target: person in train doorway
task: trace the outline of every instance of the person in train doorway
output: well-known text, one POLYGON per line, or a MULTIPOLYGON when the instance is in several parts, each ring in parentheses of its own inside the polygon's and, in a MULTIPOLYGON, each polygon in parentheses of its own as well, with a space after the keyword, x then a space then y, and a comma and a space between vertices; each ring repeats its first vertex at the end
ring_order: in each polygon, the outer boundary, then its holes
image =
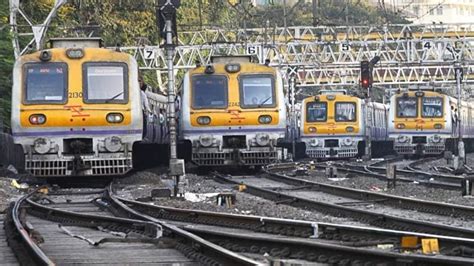
POLYGON ((147 132, 147 126, 149 118, 152 114, 150 106, 146 92, 148 88, 148 85, 144 83, 144 81, 143 76, 140 75, 138 80, 139 82, 140 91, 141 95, 141 101, 143 117, 143 133, 142 138, 146 140, 147 132))

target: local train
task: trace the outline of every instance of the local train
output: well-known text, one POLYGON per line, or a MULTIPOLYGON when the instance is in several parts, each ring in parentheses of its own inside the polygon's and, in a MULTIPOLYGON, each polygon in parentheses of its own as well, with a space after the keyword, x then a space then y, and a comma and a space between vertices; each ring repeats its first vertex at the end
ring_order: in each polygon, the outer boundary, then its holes
POLYGON ((251 57, 214 57, 211 64, 194 68, 185 74, 183 83, 180 89, 181 103, 179 122, 180 140, 190 143, 192 151, 191 160, 199 166, 220 166, 235 165, 255 167, 278 161, 285 156, 285 149, 278 146, 279 140, 284 140, 287 124, 287 114, 282 77, 278 70, 269 66, 251 62, 251 57))
POLYGON ((388 132, 389 136, 394 142, 394 150, 399 154, 409 155, 418 154, 435 155, 443 153, 446 150, 455 151, 459 135, 457 124, 461 119, 461 133, 466 145, 466 150, 472 150, 474 134, 474 104, 463 101, 461 103, 461 116, 459 119, 457 113, 458 101, 453 98, 435 91, 419 91, 409 91, 397 93, 391 97, 388 132))
POLYGON ((124 174, 132 168, 133 144, 142 140, 143 118, 138 80, 138 64, 131 55, 113 50, 101 48, 98 40, 83 41, 76 39, 52 40, 52 48, 24 55, 17 59, 13 71, 12 108, 11 124, 14 141, 23 147, 25 158, 25 170, 36 176, 45 177, 49 176, 92 175, 96 176, 124 174))
POLYGON ((367 103, 364 100, 357 97, 348 95, 343 91, 322 91, 321 95, 318 95, 305 98, 302 103, 302 109, 300 117, 300 141, 304 143, 306 148, 306 155, 311 158, 318 158, 323 159, 361 157, 366 154, 367 137, 371 138, 372 149, 376 152, 380 150, 382 146, 388 142, 387 127, 387 122, 388 106, 380 103, 371 102, 367 103))

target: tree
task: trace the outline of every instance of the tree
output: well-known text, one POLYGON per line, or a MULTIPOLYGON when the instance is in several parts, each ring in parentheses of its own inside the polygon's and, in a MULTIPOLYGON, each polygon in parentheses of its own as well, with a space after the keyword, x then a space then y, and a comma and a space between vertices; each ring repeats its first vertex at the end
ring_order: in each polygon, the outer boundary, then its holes
POLYGON ((0 0, 0 123, 4 123, 3 124, 4 129, 9 129, 10 125, 10 112, 11 108, 10 103, 11 97, 12 73, 12 69, 14 62, 14 56, 11 36, 8 25, 9 12, 8 7, 8 0, 0 0))

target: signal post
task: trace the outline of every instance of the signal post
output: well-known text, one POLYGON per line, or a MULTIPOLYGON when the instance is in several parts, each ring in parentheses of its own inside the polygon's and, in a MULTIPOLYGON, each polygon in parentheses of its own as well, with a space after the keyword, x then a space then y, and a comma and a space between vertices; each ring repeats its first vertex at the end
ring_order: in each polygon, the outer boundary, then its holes
POLYGON ((174 181, 174 196, 176 197, 181 194, 179 189, 180 177, 185 174, 184 165, 184 160, 177 158, 177 138, 175 105, 176 99, 176 95, 174 85, 174 65, 173 61, 174 53, 173 34, 178 34, 173 31, 176 26, 176 9, 179 8, 180 0, 159 0, 157 10, 157 18, 160 34, 166 41, 164 45, 166 52, 166 56, 168 75, 168 85, 167 89, 168 99, 168 118, 170 137, 170 150, 169 173, 174 181))

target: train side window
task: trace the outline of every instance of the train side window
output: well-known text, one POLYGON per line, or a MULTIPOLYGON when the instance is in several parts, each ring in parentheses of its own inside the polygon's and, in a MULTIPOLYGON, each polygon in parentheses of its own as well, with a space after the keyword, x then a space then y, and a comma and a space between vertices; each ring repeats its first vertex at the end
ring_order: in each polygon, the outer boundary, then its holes
POLYGON ((422 117, 442 117, 443 115, 443 98, 439 97, 425 97, 423 98, 422 99, 422 117))
POLYGON ((396 111, 397 117, 404 118, 417 117, 417 114, 418 102, 416 97, 398 97, 396 101, 396 111))
POLYGON ((251 108, 272 107, 276 106, 273 75, 239 75, 240 91, 240 98, 241 106, 245 108, 251 108))
POLYGON ((327 120, 327 103, 325 102, 308 102, 306 105, 306 122, 323 122, 327 120))
POLYGON ((23 100, 25 104, 34 104, 53 103, 61 104, 67 102, 67 65, 64 63, 29 63, 24 65, 24 93, 23 100))
POLYGON ((335 110, 336 108, 335 115, 335 120, 338 122, 347 122, 356 121, 356 104, 351 102, 337 102, 335 105, 335 110))
POLYGON ((208 74, 204 75, 192 75, 192 107, 195 109, 218 109, 227 108, 228 104, 228 81, 226 76, 220 75, 211 75, 208 74))

